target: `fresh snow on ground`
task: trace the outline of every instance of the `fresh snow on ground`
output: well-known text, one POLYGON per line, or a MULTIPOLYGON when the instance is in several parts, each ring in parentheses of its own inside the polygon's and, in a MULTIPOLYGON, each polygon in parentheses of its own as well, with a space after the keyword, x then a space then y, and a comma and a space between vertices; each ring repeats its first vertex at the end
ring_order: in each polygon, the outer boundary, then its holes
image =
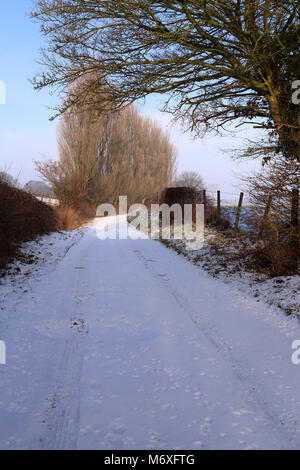
MULTIPOLYGON (((85 230, 50 235, 24 247, 24 255, 32 254, 32 265, 17 263, 9 276, 2 278, 0 284, 0 339, 7 344, 7 365, 0 368, 0 449, 291 449, 300 448, 300 367, 292 364, 292 341, 300 339, 299 321, 294 316, 286 317, 273 306, 268 306, 234 284, 213 278, 204 271, 159 243, 149 240, 100 240, 98 236, 104 231, 106 224, 113 224, 116 219, 97 219, 85 230)), ((118 222, 122 231, 126 232, 128 225, 125 217, 119 217, 118 222)))
POLYGON ((176 240, 172 239, 164 242, 167 246, 186 258, 201 269, 206 271, 212 277, 221 279, 239 289, 243 292, 247 291, 249 294, 254 296, 257 302, 263 302, 271 306, 276 310, 287 315, 300 316, 300 275, 273 277, 273 278, 266 274, 256 272, 255 267, 246 269, 247 263, 244 262, 251 256, 251 250, 258 248, 246 237, 238 237, 236 238, 228 237, 214 229, 205 227, 205 242, 203 247, 199 250, 190 251, 186 249, 186 245, 184 240, 176 240))
MULTIPOLYGON (((249 237, 247 233, 253 231, 253 227, 249 222, 251 218, 251 208, 245 208, 242 219, 241 229, 236 236, 229 235, 210 226, 205 226, 204 245, 198 250, 189 250, 185 239, 178 240, 173 238, 169 239, 168 230, 160 230, 158 237, 165 245, 174 250, 214 278, 219 278, 227 283, 232 284, 243 292, 247 292, 255 297, 257 302, 263 302, 288 315, 300 317, 300 275, 295 275, 275 277, 262 273, 257 272, 257 267, 253 262, 253 254, 262 241, 253 241, 253 237, 249 237)), ((145 233, 150 233, 151 217, 141 218, 143 227, 139 227, 145 233)), ((224 213, 228 218, 231 212, 231 222, 234 223, 235 211, 233 207, 226 207, 230 212, 224 213)), ((130 222, 135 217, 129 217, 130 222)))

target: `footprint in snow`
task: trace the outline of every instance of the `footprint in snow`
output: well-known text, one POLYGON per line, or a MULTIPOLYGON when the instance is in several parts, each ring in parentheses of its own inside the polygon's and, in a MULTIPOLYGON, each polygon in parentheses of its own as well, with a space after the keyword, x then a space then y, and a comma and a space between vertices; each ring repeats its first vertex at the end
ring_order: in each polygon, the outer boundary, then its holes
POLYGON ((89 332, 87 323, 82 318, 76 319, 77 318, 72 318, 71 321, 71 329, 75 330, 76 331, 80 334, 86 334, 89 332))

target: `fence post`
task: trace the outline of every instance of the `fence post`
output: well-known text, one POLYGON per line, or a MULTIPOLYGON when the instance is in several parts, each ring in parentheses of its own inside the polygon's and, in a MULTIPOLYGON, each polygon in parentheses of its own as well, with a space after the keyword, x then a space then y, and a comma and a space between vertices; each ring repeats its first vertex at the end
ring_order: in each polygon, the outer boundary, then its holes
POLYGON ((217 217, 218 221, 220 221, 221 215, 221 192, 219 191, 217 191, 217 217))
POLYGON ((237 231, 239 226, 239 223, 241 212, 243 201, 244 193, 242 192, 241 191, 240 195, 238 207, 236 217, 234 228, 236 232, 237 231))
POLYGON ((273 197, 271 194, 268 198, 263 217, 260 227, 258 235, 258 240, 262 237, 265 225, 268 219, 270 211, 273 198, 273 197))
POLYGON ((291 217, 291 221, 292 229, 296 232, 298 231, 299 223, 299 189, 295 188, 292 192, 292 200, 291 217))
POLYGON ((299 242, 299 189, 295 188, 292 192, 291 218, 291 245, 294 252, 293 257, 292 255, 293 267, 297 271, 300 251, 299 242))
POLYGON ((203 193, 203 203, 206 209, 206 204, 207 200, 206 195, 206 191, 204 188, 203 193))

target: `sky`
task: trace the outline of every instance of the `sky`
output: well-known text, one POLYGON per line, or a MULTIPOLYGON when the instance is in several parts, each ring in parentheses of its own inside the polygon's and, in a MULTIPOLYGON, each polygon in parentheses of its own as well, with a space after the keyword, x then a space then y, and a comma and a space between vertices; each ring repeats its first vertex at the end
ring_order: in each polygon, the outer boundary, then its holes
MULTIPOLYGON (((1 7, 0 40, 0 80, 6 84, 6 105, 0 104, 0 170, 6 170, 24 184, 30 180, 39 180, 39 176, 35 171, 34 161, 46 158, 57 158, 56 129, 58 121, 50 121, 53 112, 50 108, 55 106, 59 97, 50 94, 50 90, 35 91, 29 81, 40 68, 38 61, 40 48, 43 44, 43 39, 40 34, 38 25, 32 22, 27 14, 32 8, 33 0, 16 0, 12 2, 2 2, 1 7)), ((182 131, 179 126, 170 126, 171 116, 159 111, 162 98, 150 97, 140 107, 142 113, 155 119, 170 132, 171 139, 178 148, 178 171, 195 171, 200 173, 209 189, 213 191, 219 189, 224 193, 223 199, 237 199, 241 184, 237 175, 250 173, 259 166, 258 162, 238 162, 223 153, 224 149, 240 147, 242 137, 252 131, 246 130, 243 134, 237 133, 235 137, 230 136, 222 137, 210 137, 203 140, 194 140, 191 135, 182 131)))

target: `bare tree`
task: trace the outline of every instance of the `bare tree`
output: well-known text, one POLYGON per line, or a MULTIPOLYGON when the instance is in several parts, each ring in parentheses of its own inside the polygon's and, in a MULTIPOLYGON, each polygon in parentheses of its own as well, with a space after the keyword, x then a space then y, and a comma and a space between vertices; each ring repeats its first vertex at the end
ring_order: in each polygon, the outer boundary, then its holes
POLYGON ((277 238, 279 233, 287 233, 290 231, 291 213, 291 208, 292 192, 300 178, 300 172, 299 165, 294 161, 289 161, 280 156, 274 157, 271 162, 259 171, 254 172, 252 176, 248 176, 242 179, 246 184, 252 206, 256 208, 258 214, 261 216, 264 212, 269 197, 272 197, 272 202, 270 210, 268 224, 270 229, 272 226, 277 238))
POLYGON ((49 182, 53 191, 58 199, 64 204, 78 206, 81 200, 91 201, 90 189, 94 179, 98 174, 97 150, 100 137, 103 131, 103 119, 98 116, 90 110, 80 110, 76 107, 67 111, 62 118, 59 123, 57 131, 57 136, 59 155, 59 161, 36 162, 37 168, 39 172, 45 180, 49 182))
POLYGON ((181 173, 176 180, 176 186, 179 187, 186 187, 191 188, 197 191, 204 190, 205 188, 205 183, 204 185, 203 179, 199 173, 193 171, 187 172, 189 171, 181 173))
POLYGON ((298 268, 298 262, 300 251, 300 239, 297 225, 293 225, 293 218, 298 219, 299 214, 292 214, 293 210, 293 196, 295 189, 299 183, 300 173, 299 166, 296 161, 290 161, 282 157, 282 155, 277 155, 266 165, 259 171, 243 179, 247 186, 250 200, 254 209, 254 220, 256 220, 260 235, 263 236, 265 245, 261 251, 262 260, 267 263, 273 275, 283 275, 297 272, 298 268))
POLYGON ((127 195, 131 201, 138 202, 160 191, 173 182, 176 166, 176 149, 170 142, 169 136, 164 132, 151 119, 140 116, 136 106, 132 106, 111 117, 109 137, 103 154, 107 158, 102 166, 105 170, 103 175, 111 182, 109 186, 113 189, 114 195, 110 195, 110 199, 116 199, 122 193, 127 195))
POLYGON ((77 106, 66 112, 62 117, 58 127, 59 161, 36 162, 38 171, 45 180, 49 182, 58 199, 64 204, 79 207, 86 203, 93 207, 102 202, 116 202, 120 195, 127 195, 131 202, 140 202, 145 198, 162 190, 173 181, 176 168, 176 149, 171 143, 168 135, 159 128, 151 119, 141 116, 136 106, 132 105, 117 113, 100 114, 92 109, 82 109, 77 106))
POLYGON ((99 93, 99 106, 104 106, 103 89, 104 83, 107 102, 117 108, 153 93, 168 94, 167 108, 177 116, 188 120, 188 125, 198 133, 222 130, 232 123, 239 125, 247 123, 273 131, 276 136, 276 146, 287 159, 300 161, 300 108, 292 102, 292 81, 299 79, 300 9, 296 0, 174 0, 123 0, 93 0, 77 1, 37 0, 31 17, 40 22, 42 32, 49 44, 42 54, 43 72, 34 79, 35 88, 40 89, 46 86, 67 87, 80 77, 86 76, 87 81, 84 93, 73 95, 58 111, 63 111, 75 101, 84 101, 90 89, 95 94, 99 93), (98 79, 100 73, 102 81, 98 79))
POLYGON ((0 171, 0 182, 5 183, 12 187, 19 187, 18 179, 17 179, 13 177, 6 171, 0 171))

